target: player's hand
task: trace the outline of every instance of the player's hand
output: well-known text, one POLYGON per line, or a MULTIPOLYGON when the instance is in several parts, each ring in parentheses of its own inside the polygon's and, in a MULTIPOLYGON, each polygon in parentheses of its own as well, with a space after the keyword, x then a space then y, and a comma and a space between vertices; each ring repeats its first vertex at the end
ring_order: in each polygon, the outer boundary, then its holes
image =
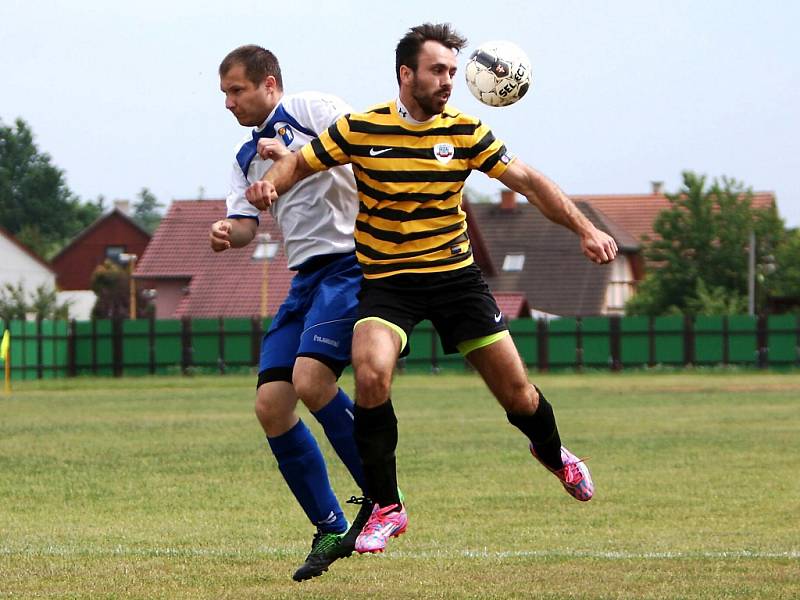
POLYGON ((611 236, 602 231, 596 229, 591 233, 581 238, 581 244, 582 250, 585 256, 597 264, 604 264, 613 261, 617 254, 618 250, 616 242, 611 236))
POLYGON ((254 206, 260 210, 267 210, 278 197, 278 195, 272 182, 263 180, 259 180, 248 187, 245 193, 247 200, 254 206))
POLYGON ((212 225, 209 236, 211 247, 216 252, 220 252, 228 249, 231 247, 230 234, 232 227, 230 221, 224 219, 214 222, 212 225))
POLYGON ((257 151, 260 157, 265 160, 270 159, 275 161, 291 153, 283 144, 275 138, 261 138, 258 142, 257 147, 257 151))

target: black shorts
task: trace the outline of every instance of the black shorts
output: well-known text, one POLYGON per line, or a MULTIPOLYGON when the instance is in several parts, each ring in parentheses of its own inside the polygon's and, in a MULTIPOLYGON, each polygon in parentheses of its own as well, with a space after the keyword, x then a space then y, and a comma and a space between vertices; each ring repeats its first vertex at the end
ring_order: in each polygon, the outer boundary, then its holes
MULTIPOLYGON (((409 338, 414 327, 424 319, 430 320, 441 338, 442 348, 446 354, 458 353, 457 345, 463 342, 491 335, 507 330, 505 320, 478 267, 473 264, 456 270, 437 273, 415 274, 402 274, 376 279, 363 278, 359 297, 358 319, 376 317, 389 322, 401 328, 409 338)), ((408 343, 400 355, 407 356, 409 349, 408 343)))

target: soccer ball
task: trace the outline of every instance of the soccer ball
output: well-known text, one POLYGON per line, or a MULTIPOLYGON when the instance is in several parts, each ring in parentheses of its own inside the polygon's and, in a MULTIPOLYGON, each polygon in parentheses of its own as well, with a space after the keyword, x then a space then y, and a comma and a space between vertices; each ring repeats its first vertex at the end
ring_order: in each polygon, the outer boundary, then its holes
POLYGON ((465 76, 467 85, 472 94, 481 102, 490 106, 499 107, 511 105, 523 97, 528 90, 531 82, 531 66, 527 55, 516 45, 507 41, 491 41, 479 45, 472 53, 465 69, 465 76))

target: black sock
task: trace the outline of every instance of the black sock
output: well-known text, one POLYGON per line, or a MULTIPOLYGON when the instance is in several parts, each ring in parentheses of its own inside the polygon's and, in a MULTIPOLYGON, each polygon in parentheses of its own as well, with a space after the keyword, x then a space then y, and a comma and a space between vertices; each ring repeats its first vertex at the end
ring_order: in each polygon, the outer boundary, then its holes
POLYGON ((396 462, 395 454, 398 438, 397 422, 391 400, 374 408, 363 408, 357 405, 354 408, 354 436, 364 469, 367 491, 371 499, 382 507, 400 503, 397 487, 396 462))
POLYGON ((536 389, 539 395, 539 405, 537 411, 532 415, 523 415, 507 413, 507 417, 510 423, 520 429, 529 439, 536 453, 543 463, 553 470, 563 469, 563 463, 561 459, 561 442, 552 407, 537 387, 536 389))

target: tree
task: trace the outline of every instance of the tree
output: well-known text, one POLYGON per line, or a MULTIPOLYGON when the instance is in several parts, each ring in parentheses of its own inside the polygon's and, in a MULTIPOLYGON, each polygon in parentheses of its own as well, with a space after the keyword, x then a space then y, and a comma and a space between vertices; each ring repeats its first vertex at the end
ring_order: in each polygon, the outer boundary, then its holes
MULTIPOLYGON (((92 318, 104 319, 129 318, 130 314, 130 277, 127 269, 110 260, 107 260, 93 271, 91 282, 91 288, 98 298, 92 311, 92 318)), ((149 299, 141 289, 137 289, 136 304, 136 317, 145 317, 149 315, 152 309, 149 299)))
POLYGON ((133 205, 134 211, 133 220, 151 234, 156 230, 162 218, 161 214, 157 209, 163 206, 149 189, 144 186, 138 194, 139 201, 133 205))
POLYGON ((7 127, 0 119, 0 224, 14 235, 23 243, 42 256, 50 257, 75 235, 98 217, 102 211, 102 202, 85 204, 67 188, 63 172, 52 164, 49 155, 38 150, 34 142, 32 131, 22 119, 16 119, 14 127, 7 127))
MULTIPOLYGON (((636 295, 625 307, 628 314, 660 315, 674 313, 698 314, 707 310, 740 312, 742 306, 747 306, 748 282, 748 253, 750 232, 754 231, 758 240, 757 255, 762 258, 774 254, 783 236, 783 225, 775 210, 754 210, 751 205, 752 192, 734 179, 727 178, 715 179, 707 188, 706 177, 684 171, 682 189, 675 195, 666 195, 672 206, 660 214, 654 224, 654 231, 659 237, 653 240, 646 240, 645 257, 651 267, 636 295)), ((761 294, 766 292, 762 285, 761 294)))
POLYGON ((45 284, 38 286, 32 294, 27 294, 21 283, 14 285, 6 283, 0 291, 0 318, 6 321, 15 320, 25 320, 28 314, 33 314, 38 319, 69 319, 70 301, 59 304, 55 288, 45 284))

